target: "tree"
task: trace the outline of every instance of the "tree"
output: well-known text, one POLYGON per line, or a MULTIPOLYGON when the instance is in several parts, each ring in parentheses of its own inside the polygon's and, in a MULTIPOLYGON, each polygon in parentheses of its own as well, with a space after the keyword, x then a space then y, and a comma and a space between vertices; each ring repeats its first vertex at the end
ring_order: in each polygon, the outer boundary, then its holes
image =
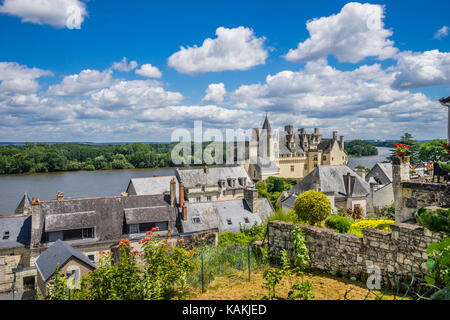
POLYGON ((325 220, 332 210, 330 201, 324 194, 318 191, 313 190, 309 190, 299 195, 295 201, 294 208, 295 211, 301 221, 304 221, 312 225, 316 225, 325 220))
MULTIPOLYGON (((419 154, 419 150, 420 144, 417 140, 413 140, 413 136, 409 133, 403 133, 405 134, 401 136, 400 141, 396 142, 397 143, 405 144, 410 146, 409 150, 408 150, 406 155, 410 157, 410 160, 411 164, 415 164, 419 162, 420 161, 419 154)), ((393 161, 391 160, 396 156, 395 149, 389 157, 388 156, 389 161, 393 161)))
POLYGON ((445 139, 437 139, 426 142, 420 146, 418 151, 419 153, 419 159, 422 161, 439 161, 446 154, 446 150, 442 145, 447 142, 446 141, 445 139))
POLYGON ((378 155, 378 149, 370 143, 362 140, 353 140, 345 144, 345 152, 350 155, 357 156, 363 156, 378 155))

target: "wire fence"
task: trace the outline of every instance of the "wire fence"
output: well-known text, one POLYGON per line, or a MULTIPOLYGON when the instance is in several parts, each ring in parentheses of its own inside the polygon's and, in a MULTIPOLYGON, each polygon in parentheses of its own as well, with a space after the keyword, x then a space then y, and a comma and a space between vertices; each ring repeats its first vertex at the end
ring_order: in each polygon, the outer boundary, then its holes
POLYGON ((219 247, 204 246, 197 249, 193 258, 195 262, 196 267, 193 273, 188 277, 188 282, 191 286, 199 288, 204 292, 209 284, 210 284, 219 276, 244 276, 246 280, 251 281, 251 276, 253 272, 261 268, 265 263, 262 256, 254 252, 250 246, 231 245, 226 247, 218 246, 219 247))

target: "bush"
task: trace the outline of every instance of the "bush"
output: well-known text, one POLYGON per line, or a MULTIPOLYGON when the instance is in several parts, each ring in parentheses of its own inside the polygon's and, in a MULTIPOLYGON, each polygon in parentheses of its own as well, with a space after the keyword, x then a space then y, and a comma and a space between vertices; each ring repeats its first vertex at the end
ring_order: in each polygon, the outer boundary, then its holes
POLYGON ((218 235, 218 245, 221 246, 229 246, 235 244, 243 246, 249 245, 251 241, 251 238, 243 233, 225 232, 218 235))
POLYGON ((415 215, 416 220, 423 226, 430 230, 434 232, 438 232, 442 231, 450 233, 450 209, 437 209, 436 212, 431 212, 422 207, 422 208, 418 209, 415 215))
POLYGON ((335 215, 328 217, 325 221, 325 225, 329 228, 337 230, 340 233, 347 233, 351 226, 354 221, 350 218, 337 215, 335 215))
POLYGON ((295 201, 294 208, 296 213, 300 220, 304 221, 312 225, 315 225, 325 220, 332 210, 330 201, 323 193, 313 190, 309 190, 299 195, 295 201))
POLYGON ((279 208, 267 218, 267 222, 274 221, 292 222, 296 222, 296 216, 295 211, 292 210, 288 211, 284 211, 280 208, 279 208))
POLYGON ((385 230, 389 229, 390 225, 394 223, 396 221, 390 220, 362 220, 358 222, 351 225, 352 228, 358 229, 360 230, 368 228, 372 228, 376 229, 385 230))

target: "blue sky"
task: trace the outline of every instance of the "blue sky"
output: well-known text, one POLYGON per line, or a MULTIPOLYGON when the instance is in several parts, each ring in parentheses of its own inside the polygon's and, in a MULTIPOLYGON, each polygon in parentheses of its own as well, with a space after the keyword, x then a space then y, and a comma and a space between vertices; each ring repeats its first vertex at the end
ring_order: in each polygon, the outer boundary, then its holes
POLYGON ((0 141, 169 141, 173 128, 192 128, 194 120, 202 120, 204 127, 223 129, 259 127, 267 110, 274 127, 290 124, 310 130, 318 126, 326 136, 336 129, 347 138, 396 138, 408 130, 418 139, 444 138, 446 134, 446 110, 435 101, 450 94, 450 22, 446 16, 450 9, 450 1, 373 1, 366 3, 338 1, 111 1, 47 0, 40 6, 31 0, 0 0, 0 141), (75 18, 68 23, 69 14, 75 14, 75 18))

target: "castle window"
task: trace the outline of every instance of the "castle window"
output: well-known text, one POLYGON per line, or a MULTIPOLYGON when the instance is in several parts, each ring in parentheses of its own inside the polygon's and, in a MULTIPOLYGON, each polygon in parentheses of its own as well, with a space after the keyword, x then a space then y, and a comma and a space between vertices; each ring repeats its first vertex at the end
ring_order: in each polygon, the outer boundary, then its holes
POLYGON ((291 166, 290 167, 291 172, 294 172, 294 168, 295 168, 293 165, 291 166))
POLYGON ((333 162, 334 161, 334 157, 332 157, 333 162))
POLYGON ((307 170, 308 167, 306 163, 304 166, 305 171, 306 170, 307 170))
POLYGON ((314 167, 317 168, 319 166, 316 164, 314 164, 314 167))
POLYGON ((212 199, 212 197, 211 196, 207 196, 207 201, 211 201, 212 199))
POLYGON ((323 156, 323 160, 326 160, 326 156, 323 156))
POLYGON ((197 197, 196 200, 198 202, 202 201, 201 200, 201 197, 197 197))
POLYGON ((232 221, 229 217, 227 220, 227 224, 230 225, 232 224, 232 221))
POLYGON ((318 159, 318 157, 316 156, 314 156, 314 161, 317 161, 318 159))

